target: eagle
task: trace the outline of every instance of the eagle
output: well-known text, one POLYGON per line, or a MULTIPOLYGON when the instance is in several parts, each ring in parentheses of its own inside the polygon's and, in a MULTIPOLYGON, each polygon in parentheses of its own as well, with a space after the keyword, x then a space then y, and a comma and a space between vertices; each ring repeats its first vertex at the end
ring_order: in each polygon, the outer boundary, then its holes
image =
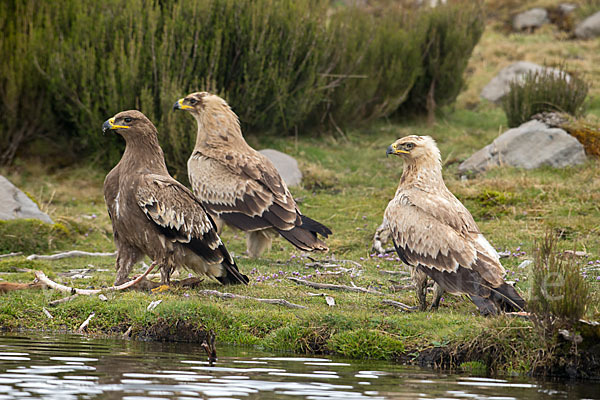
POLYGON ((179 267, 215 278, 223 284, 248 283, 248 278, 239 272, 237 265, 219 237, 214 223, 202 205, 190 190, 169 175, 158 139, 156 128, 146 116, 137 110, 122 111, 103 123, 103 132, 112 131, 125 138, 126 147, 121 160, 107 175, 104 182, 104 197, 112 224, 117 255, 116 264, 116 285, 125 282, 133 265, 145 256, 149 256, 160 269, 162 284, 169 284, 171 271, 179 267))
MULTIPOLYGON (((411 135, 397 140, 387 148, 387 155, 396 155, 404 160, 403 172, 395 196, 389 203, 384 214, 384 224, 389 230, 396 250, 401 260, 416 270, 416 275, 424 274, 433 279, 441 288, 451 294, 467 294, 483 315, 493 315, 501 312, 520 311, 525 308, 525 302, 512 286, 504 282, 505 271, 499 260, 498 254, 482 234, 469 211, 448 189, 443 181, 440 151, 432 137, 411 135)), ((417 287, 417 294, 424 294, 424 287, 417 287)))
POLYGON ((271 161, 248 145, 243 136, 238 118, 226 101, 218 96, 205 92, 196 92, 178 100, 172 108, 190 112, 196 120, 198 128, 195 147, 188 161, 188 176, 195 195, 215 220, 219 229, 225 224, 247 232, 247 254, 252 257, 258 257, 271 246, 272 238, 276 232, 302 251, 327 251, 328 247, 318 236, 328 237, 332 232, 324 225, 302 214, 284 181, 271 161))

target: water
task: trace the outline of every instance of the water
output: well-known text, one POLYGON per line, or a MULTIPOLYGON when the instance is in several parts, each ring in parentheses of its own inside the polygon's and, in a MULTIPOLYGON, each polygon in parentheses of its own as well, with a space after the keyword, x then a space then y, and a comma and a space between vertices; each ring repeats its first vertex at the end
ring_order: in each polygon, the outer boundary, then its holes
POLYGON ((64 399, 91 399, 95 398, 140 400, 147 399, 291 399, 435 399, 449 398, 462 399, 501 399, 600 398, 600 383, 563 384, 523 380, 490 379, 438 373, 428 370, 382 362, 349 361, 326 357, 301 357, 261 352, 254 349, 228 346, 217 348, 218 360, 214 367, 209 365, 204 350, 197 344, 167 344, 91 338, 69 335, 52 336, 8 334, 0 336, 0 400, 31 398, 64 399))

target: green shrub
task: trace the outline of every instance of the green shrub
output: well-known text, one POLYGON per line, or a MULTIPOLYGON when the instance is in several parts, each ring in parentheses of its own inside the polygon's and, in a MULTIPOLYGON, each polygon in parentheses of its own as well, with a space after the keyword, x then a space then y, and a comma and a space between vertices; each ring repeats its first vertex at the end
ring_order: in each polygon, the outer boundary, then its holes
POLYGON ((410 14, 400 9, 393 9, 381 16, 375 16, 359 8, 352 7, 335 12, 331 20, 331 29, 338 41, 333 56, 336 63, 335 67, 328 76, 329 99, 325 110, 333 119, 333 123, 345 125, 390 115, 404 102, 416 79, 421 73, 421 43, 423 39, 410 21, 410 14))
POLYGON ((556 248, 557 234, 547 233, 542 241, 537 244, 538 248, 535 254, 535 261, 532 265, 529 278, 531 283, 528 308, 532 313, 534 322, 548 334, 554 334, 560 329, 570 327, 583 317, 591 301, 589 284, 585 280, 581 274, 581 266, 576 263, 574 257, 558 253, 556 248))
POLYGON ((477 2, 457 1, 442 5, 426 12, 421 12, 416 22, 416 37, 421 37, 419 54, 422 58, 422 70, 409 94, 406 103, 399 111, 408 112, 427 113, 429 122, 433 122, 435 115, 436 108, 453 103, 465 84, 464 74, 469 59, 484 30, 485 24, 482 11, 477 2))
POLYGON ((116 135, 101 135, 101 123, 123 109, 140 109, 156 124, 168 164, 179 178, 185 176, 186 162, 195 140, 196 130, 192 119, 171 112, 172 102, 192 91, 207 90, 224 96, 239 116, 245 132, 305 133, 308 127, 355 123, 392 114, 408 100, 415 103, 407 108, 422 109, 420 92, 430 93, 433 81, 436 104, 445 104, 455 98, 462 85, 464 66, 480 33, 474 8, 454 5, 416 11, 399 7, 374 15, 363 9, 341 6, 334 10, 328 0, 200 0, 178 1, 126 0, 68 0, 49 2, 8 0, 0 4, 0 47, 4 61, 0 67, 0 164, 9 164, 23 145, 49 159, 60 160, 63 165, 81 160, 112 167, 121 156, 124 142, 116 135))
POLYGON ((549 111, 563 112, 575 116, 581 116, 585 110, 585 101, 589 87, 588 83, 572 75, 568 75, 564 70, 564 66, 558 66, 559 74, 546 68, 526 74, 522 81, 516 80, 510 83, 510 90, 502 100, 502 107, 506 114, 509 127, 516 127, 530 120, 532 116, 538 113, 549 111))

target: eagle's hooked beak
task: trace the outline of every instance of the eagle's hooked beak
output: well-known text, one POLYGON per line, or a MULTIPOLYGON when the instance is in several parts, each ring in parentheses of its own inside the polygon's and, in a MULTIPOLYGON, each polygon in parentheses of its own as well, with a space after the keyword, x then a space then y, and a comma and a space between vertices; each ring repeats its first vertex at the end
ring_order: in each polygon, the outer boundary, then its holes
POLYGON ((102 128, 103 133, 105 133, 109 130, 122 129, 126 129, 130 128, 129 126, 119 125, 114 125, 115 119, 116 118, 112 117, 103 123, 102 128))
POLYGON ((188 105, 183 104, 184 98, 180 98, 173 106, 173 110, 180 110, 193 109, 193 107, 188 105))
POLYGON ((391 154, 394 155, 404 154, 408 154, 409 152, 405 150, 399 149, 397 147, 395 143, 388 146, 386 153, 386 157, 387 156, 391 154))

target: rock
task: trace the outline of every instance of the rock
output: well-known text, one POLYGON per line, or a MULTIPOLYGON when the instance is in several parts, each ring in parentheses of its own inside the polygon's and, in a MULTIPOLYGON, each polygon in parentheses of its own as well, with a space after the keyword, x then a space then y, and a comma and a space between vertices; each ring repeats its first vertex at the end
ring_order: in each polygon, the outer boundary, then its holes
POLYGON ((550 128, 546 125, 536 120, 532 120, 516 128, 511 129, 505 132, 497 138, 489 145, 478 151, 469 158, 459 165, 458 171, 462 174, 467 173, 479 173, 497 166, 510 166, 531 169, 546 165, 554 167, 562 167, 584 163, 586 158, 583 146, 572 136, 560 128, 550 128))
POLYGON ((288 155, 279 151, 271 149, 264 149, 259 151, 262 154, 268 158, 275 166, 288 187, 298 186, 301 182, 302 178, 302 174, 295 159, 288 155))
POLYGON ((574 31, 575 36, 580 39, 589 39, 600 36, 600 10, 594 14, 590 16, 578 24, 574 31))
POLYGON ((558 10, 561 14, 566 15, 570 14, 578 7, 576 4, 568 3, 562 3, 558 5, 558 10))
POLYGON ((53 224, 53 222, 47 214, 43 213, 33 201, 25 194, 4 177, 0 175, 0 220, 25 219, 37 219, 49 224, 53 224))
POLYGON ((517 31, 521 31, 527 29, 535 29, 539 27, 544 24, 549 23, 548 14, 547 10, 543 8, 534 8, 518 14, 513 18, 513 29, 517 31))
MULTIPOLYGON (((480 95, 483 98, 493 102, 500 102, 503 97, 510 91, 510 83, 515 80, 523 82, 526 75, 531 72, 543 71, 544 69, 557 75, 561 74, 561 71, 557 69, 545 67, 531 62, 523 61, 518 61, 502 69, 482 90, 480 95)), ((570 80, 570 75, 566 74, 567 81, 570 80)))

